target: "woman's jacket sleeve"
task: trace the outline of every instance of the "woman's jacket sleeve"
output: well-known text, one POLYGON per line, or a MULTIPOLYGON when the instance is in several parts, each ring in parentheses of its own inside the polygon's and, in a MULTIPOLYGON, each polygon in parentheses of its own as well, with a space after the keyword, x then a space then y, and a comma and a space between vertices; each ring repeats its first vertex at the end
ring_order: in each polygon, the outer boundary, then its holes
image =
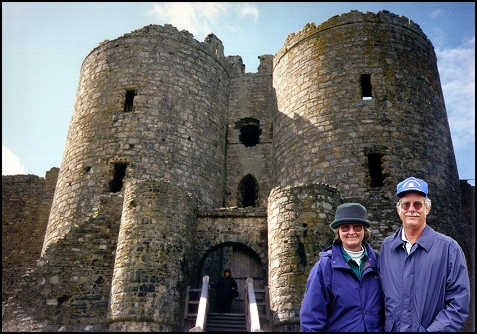
POLYGON ((324 270, 326 266, 322 258, 317 264, 316 263, 310 272, 306 285, 306 289, 300 311, 300 321, 301 331, 307 332, 308 331, 323 331, 327 329, 328 307, 330 300, 329 288, 326 282, 325 274, 324 270))

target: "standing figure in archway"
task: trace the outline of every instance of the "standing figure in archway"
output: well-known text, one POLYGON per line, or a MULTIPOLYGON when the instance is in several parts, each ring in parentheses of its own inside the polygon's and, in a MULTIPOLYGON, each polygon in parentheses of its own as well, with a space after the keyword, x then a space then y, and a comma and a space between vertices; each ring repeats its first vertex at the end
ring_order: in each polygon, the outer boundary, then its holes
POLYGON ((217 284, 211 285, 216 289, 217 303, 217 311, 220 313, 231 313, 231 305, 234 297, 238 297, 237 285, 236 281, 232 278, 230 269, 226 269, 224 272, 224 276, 220 278, 217 284))

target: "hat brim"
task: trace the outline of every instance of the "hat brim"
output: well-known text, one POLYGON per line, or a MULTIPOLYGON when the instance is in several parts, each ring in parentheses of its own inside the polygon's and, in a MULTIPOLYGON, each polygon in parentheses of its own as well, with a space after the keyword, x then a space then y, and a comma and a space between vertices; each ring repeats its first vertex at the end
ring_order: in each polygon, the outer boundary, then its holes
POLYGON ((360 223, 366 227, 369 227, 370 225, 369 221, 363 219, 357 218, 341 218, 343 219, 338 219, 334 221, 330 224, 330 226, 332 229, 336 228, 341 225, 351 223, 360 223))
POLYGON ((415 192, 420 194, 425 197, 427 197, 427 194, 424 192, 420 190, 414 189, 410 189, 402 191, 396 195, 400 198, 406 194, 410 192, 415 192))

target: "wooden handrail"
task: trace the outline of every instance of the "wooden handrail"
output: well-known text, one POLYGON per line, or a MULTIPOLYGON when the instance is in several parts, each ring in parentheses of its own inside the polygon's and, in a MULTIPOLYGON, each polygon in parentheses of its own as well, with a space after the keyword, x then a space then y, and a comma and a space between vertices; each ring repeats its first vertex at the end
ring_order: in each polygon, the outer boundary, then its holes
POLYGON ((208 294, 209 280, 209 276, 205 275, 203 278, 201 293, 199 304, 196 321, 195 327, 189 330, 191 332, 203 332, 205 327, 206 320, 208 307, 208 294))
POLYGON ((269 321, 271 320, 270 306, 269 293, 269 291, 268 286, 266 286, 264 287, 265 293, 265 316, 268 322, 269 321))
POLYGON ((190 286, 187 286, 185 298, 185 302, 184 315, 184 319, 187 319, 189 311, 189 296, 190 286))
POLYGON ((247 290, 248 312, 246 312, 250 315, 247 317, 250 323, 250 331, 253 332, 262 332, 260 325, 258 310, 256 301, 255 296, 253 280, 251 277, 247 278, 247 290))

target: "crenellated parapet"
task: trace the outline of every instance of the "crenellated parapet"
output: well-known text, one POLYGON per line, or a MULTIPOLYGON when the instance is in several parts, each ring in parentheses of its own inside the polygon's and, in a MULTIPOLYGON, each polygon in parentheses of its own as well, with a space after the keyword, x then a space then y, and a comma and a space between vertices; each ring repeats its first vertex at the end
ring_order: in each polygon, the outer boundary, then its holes
POLYGON ((186 30, 179 30, 171 24, 157 25, 152 24, 125 34, 113 40, 106 40, 102 42, 86 56, 85 60, 92 54, 98 51, 117 47, 121 44, 130 42, 142 38, 167 39, 181 44, 185 44, 192 48, 197 52, 204 53, 213 58, 226 70, 228 70, 229 66, 223 52, 224 49, 221 40, 216 35, 212 33, 206 36, 202 43, 194 38, 193 34, 186 30))
POLYGON ((299 43, 309 38, 311 38, 316 34, 323 32, 329 29, 335 29, 347 25, 355 25, 358 30, 360 24, 364 23, 369 24, 374 24, 391 25, 414 32, 422 38, 425 43, 432 44, 420 27, 420 26, 404 16, 400 16, 385 10, 380 11, 377 13, 368 12, 364 13, 355 10, 335 16, 317 26, 314 22, 308 23, 298 32, 289 34, 286 39, 283 47, 276 53, 275 57, 274 68, 279 60, 291 49, 295 47, 299 43))

